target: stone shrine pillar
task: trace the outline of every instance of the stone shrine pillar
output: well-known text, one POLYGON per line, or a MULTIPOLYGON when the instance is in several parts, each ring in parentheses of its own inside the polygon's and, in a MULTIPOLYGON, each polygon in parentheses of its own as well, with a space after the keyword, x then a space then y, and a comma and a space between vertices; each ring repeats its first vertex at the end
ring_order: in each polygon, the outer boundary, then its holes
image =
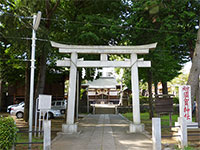
POLYGON ((131 77, 132 99, 133 118, 133 123, 130 124, 129 128, 130 132, 134 132, 132 133, 138 132, 142 132, 144 129, 144 124, 141 124, 140 115, 140 110, 139 93, 139 85, 138 72, 137 55, 137 54, 132 53, 131 56, 131 65, 132 63, 131 70, 131 77))
POLYGON ((76 80, 77 72, 77 68, 76 63, 77 65, 77 60, 78 56, 77 53, 73 52, 74 53, 71 53, 70 72, 69 81, 69 86, 70 84, 68 91, 69 93, 68 98, 67 117, 66 124, 63 124, 62 127, 62 131, 65 133, 73 133, 77 132, 77 124, 74 123, 75 106, 75 101, 76 97, 75 99, 76 93, 76 80))

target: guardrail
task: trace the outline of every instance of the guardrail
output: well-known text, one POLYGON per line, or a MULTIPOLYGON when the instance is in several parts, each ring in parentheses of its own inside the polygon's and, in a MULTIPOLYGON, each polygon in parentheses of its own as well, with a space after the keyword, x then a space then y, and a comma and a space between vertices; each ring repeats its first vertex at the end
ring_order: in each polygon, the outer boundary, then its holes
POLYGON ((36 133, 42 133, 44 134, 43 138, 43 142, 15 142, 13 145, 13 146, 12 150, 14 150, 16 145, 25 144, 29 145, 36 144, 43 144, 43 150, 51 150, 51 121, 49 120, 45 120, 44 123, 44 131, 31 131, 23 130, 16 132, 19 133, 31 133, 29 132, 36 133))

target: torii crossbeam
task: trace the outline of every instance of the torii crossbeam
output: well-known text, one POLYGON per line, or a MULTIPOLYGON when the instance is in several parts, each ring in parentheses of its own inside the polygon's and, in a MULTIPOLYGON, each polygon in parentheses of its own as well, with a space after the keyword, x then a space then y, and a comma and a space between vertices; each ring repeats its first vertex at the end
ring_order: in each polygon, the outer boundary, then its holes
POLYGON ((142 60, 137 58, 137 54, 148 54, 150 49, 156 48, 157 43, 150 44, 146 45, 134 46, 89 46, 71 45, 67 45, 54 42, 51 42, 52 47, 59 48, 59 53, 67 53, 71 54, 71 58, 66 58, 63 60, 57 60, 57 66, 66 67, 70 67, 69 85, 68 102, 67 117, 66 124, 63 124, 62 128, 63 132, 70 133, 77 132, 77 126, 74 122, 75 103, 76 83, 77 67, 85 67, 83 68, 92 67, 112 67, 131 68, 131 76, 132 94, 133 116, 133 123, 130 124, 130 132, 141 132, 144 130, 144 126, 141 122, 140 118, 140 114, 139 91, 138 68, 139 67, 151 67, 151 62, 142 60), (99 61, 86 61, 78 59, 78 54, 100 54, 101 57, 99 61), (130 59, 123 61, 108 61, 108 54, 130 54, 130 59))

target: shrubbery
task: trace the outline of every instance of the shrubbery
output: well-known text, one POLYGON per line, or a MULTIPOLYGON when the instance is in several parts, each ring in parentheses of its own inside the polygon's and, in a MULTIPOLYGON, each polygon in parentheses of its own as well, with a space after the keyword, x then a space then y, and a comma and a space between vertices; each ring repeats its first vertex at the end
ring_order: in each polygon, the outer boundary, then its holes
MULTIPOLYGON (((149 97, 141 96, 140 97, 140 104, 148 104, 149 102, 148 103, 149 99, 148 101, 149 97)), ((178 97, 174 97, 173 100, 174 105, 175 104, 179 104, 179 98, 178 97)))
POLYGON ((179 104, 179 98, 178 97, 174 97, 173 100, 174 105, 175 104, 179 104))
POLYGON ((0 150, 7 150, 11 149, 12 146, 16 138, 17 128, 15 123, 13 119, 14 118, 8 117, 0 117, 0 150))
POLYGON ((149 104, 149 97, 144 96, 140 96, 139 98, 140 102, 140 104, 149 104))

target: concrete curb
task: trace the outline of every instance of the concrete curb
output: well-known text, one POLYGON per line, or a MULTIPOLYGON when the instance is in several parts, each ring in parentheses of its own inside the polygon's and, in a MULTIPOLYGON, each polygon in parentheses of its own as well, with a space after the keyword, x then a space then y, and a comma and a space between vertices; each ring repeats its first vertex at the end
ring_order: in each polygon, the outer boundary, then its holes
POLYGON ((121 114, 119 113, 118 115, 123 119, 129 123, 131 123, 133 122, 129 120, 121 114))
POLYGON ((145 131, 141 133, 144 135, 151 140, 152 140, 152 137, 149 132, 145 130, 145 131))
MULTIPOLYGON (((145 136, 151 140, 152 140, 152 137, 149 132, 145 130, 146 131, 141 132, 141 134, 145 135, 145 136)), ((129 123, 131 123, 133 122, 129 120, 121 114, 119 113, 118 115, 122 118, 129 123)), ((130 133, 129 131, 128 133, 130 133)))
POLYGON ((85 120, 87 118, 89 118, 87 117, 91 115, 92 114, 88 114, 86 115, 82 118, 79 120, 85 120))
MULTIPOLYGON (((51 142, 51 146, 56 140, 57 142, 57 138, 58 140, 61 136, 61 134, 57 134, 57 135, 51 142)), ((58 131, 58 133, 59 133, 59 132, 58 131)))

